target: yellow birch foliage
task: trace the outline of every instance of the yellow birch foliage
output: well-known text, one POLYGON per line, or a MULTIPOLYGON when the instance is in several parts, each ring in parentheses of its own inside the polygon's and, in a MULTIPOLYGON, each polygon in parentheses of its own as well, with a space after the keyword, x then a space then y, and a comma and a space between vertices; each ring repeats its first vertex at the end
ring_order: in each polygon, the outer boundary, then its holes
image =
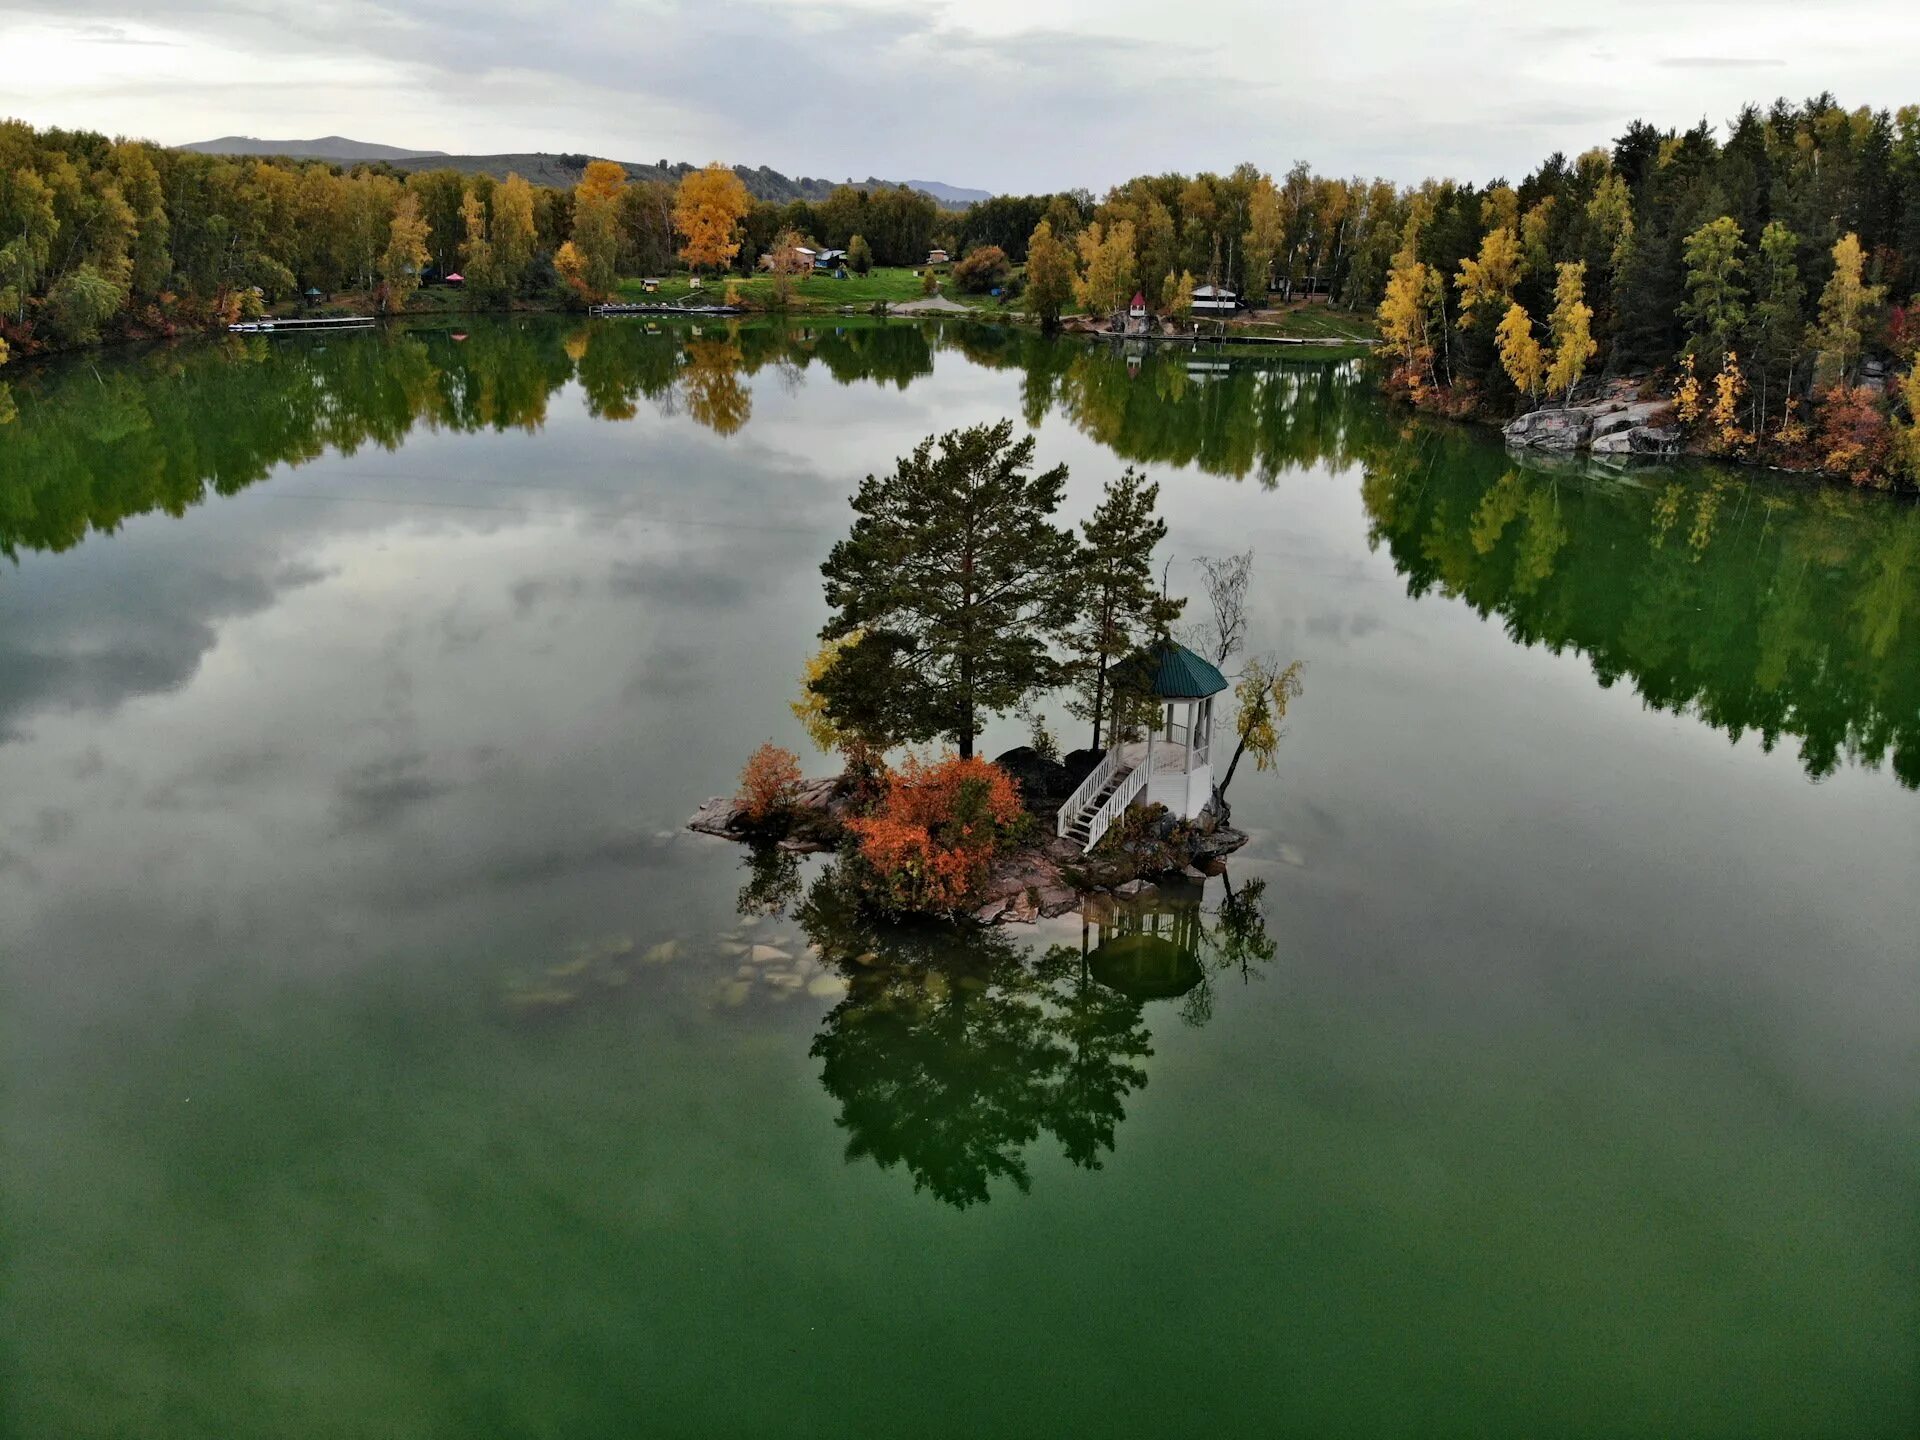
POLYGON ((1414 256, 1412 238, 1396 257, 1389 275, 1385 295, 1377 313, 1384 342, 1396 359, 1396 378, 1418 398, 1432 379, 1433 349, 1427 325, 1441 282, 1437 273, 1414 256))
POLYGON ((1503 226, 1488 232, 1483 240, 1479 257, 1463 259, 1456 280, 1460 301, 1459 328, 1472 328, 1476 310, 1502 307, 1511 300, 1513 292, 1525 270, 1521 245, 1513 229, 1503 226))
POLYGON ((740 247, 738 227, 751 208, 751 199, 741 179, 726 166, 717 161, 682 178, 674 200, 674 226, 685 242, 679 254, 694 269, 725 266, 733 261, 740 247))
POLYGON ((1530 397, 1538 397, 1547 368, 1546 357, 1542 347, 1533 334, 1533 323, 1523 306, 1514 301, 1509 307, 1496 332, 1496 344, 1503 368, 1517 389, 1530 397))
POLYGON ((1076 293, 1080 304, 1094 315, 1105 315, 1126 307, 1136 286, 1134 258, 1135 230, 1131 221, 1121 219, 1106 230, 1096 221, 1077 237, 1076 243, 1081 256, 1083 274, 1076 282, 1076 293))
POLYGON ((1848 233, 1832 246, 1834 270, 1819 300, 1819 317, 1811 338, 1817 353, 1815 379, 1817 389, 1849 381, 1862 351, 1867 314, 1885 299, 1885 286, 1866 286, 1863 282, 1863 250, 1857 234, 1848 233))
POLYGON ((1696 371, 1693 356, 1685 357, 1684 369, 1674 395, 1675 412, 1683 423, 1690 425, 1698 420, 1703 410, 1701 388, 1696 371))
POLYGON ((428 240, 430 227, 421 214, 418 196, 408 192, 398 201, 390 226, 389 241, 381 260, 382 277, 386 287, 386 307, 403 312, 410 298, 419 286, 421 272, 429 258, 428 240))
POLYGON ((1712 402, 1706 414, 1711 431, 1709 438, 1710 447, 1718 453, 1737 453, 1747 448, 1752 439, 1739 424, 1739 407, 1747 389, 1736 352, 1729 349, 1726 353, 1723 365, 1714 382, 1712 402))
POLYGON ((1896 468, 1911 485, 1920 486, 1920 363, 1916 363, 1906 376, 1898 391, 1908 412, 1908 422, 1895 424, 1894 455, 1896 468))
POLYGON ((509 291, 518 291, 525 282, 526 271, 533 258, 537 244, 534 189, 526 180, 510 172, 505 181, 495 190, 492 240, 503 283, 509 291))
POLYGON ((1546 377, 1547 390, 1557 393, 1569 393, 1584 375, 1588 361, 1597 353, 1598 345, 1591 335, 1592 308, 1584 302, 1585 260, 1558 265, 1554 309, 1550 321, 1550 336, 1553 347, 1552 361, 1546 377))

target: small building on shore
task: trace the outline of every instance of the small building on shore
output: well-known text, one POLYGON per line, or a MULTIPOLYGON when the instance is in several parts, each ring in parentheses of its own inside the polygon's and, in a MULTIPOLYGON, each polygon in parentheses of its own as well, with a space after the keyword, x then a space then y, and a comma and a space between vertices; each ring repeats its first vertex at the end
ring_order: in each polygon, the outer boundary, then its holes
POLYGON ((1193 292, 1192 309, 1195 314, 1216 317, 1231 315, 1240 307, 1236 293, 1226 288, 1209 285, 1201 285, 1193 292))
POLYGON ((949 253, 944 249, 936 247, 930 250, 926 263, 929 266, 938 266, 950 263, 949 253))

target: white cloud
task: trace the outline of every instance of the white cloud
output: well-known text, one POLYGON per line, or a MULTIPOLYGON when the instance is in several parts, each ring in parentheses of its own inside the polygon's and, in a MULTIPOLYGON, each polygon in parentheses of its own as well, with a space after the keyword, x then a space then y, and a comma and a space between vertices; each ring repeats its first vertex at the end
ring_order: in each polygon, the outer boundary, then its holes
POLYGON ((1465 2, 1247 5, 1198 0, 1176 7, 1118 0, 1091 14, 1076 0, 976 0, 964 6, 864 0, 811 4, 623 0, 588 8, 482 0, 332 0, 312 5, 239 0, 129 7, 121 0, 75 0, 58 11, 0 7, 0 38, 15 111, 34 121, 149 135, 172 144, 231 132, 284 137, 326 133, 456 152, 587 150, 629 160, 725 158, 800 174, 924 176, 1003 190, 1108 184, 1142 170, 1225 168, 1244 158, 1278 171, 1298 157, 1330 172, 1519 176, 1547 152, 1607 142, 1635 117, 1675 126, 1730 116, 1743 101, 1832 90, 1845 102, 1890 105, 1912 99, 1909 57, 1920 50, 1920 13, 1901 3, 1623 3, 1602 14, 1586 4, 1536 4, 1516 18, 1465 2))

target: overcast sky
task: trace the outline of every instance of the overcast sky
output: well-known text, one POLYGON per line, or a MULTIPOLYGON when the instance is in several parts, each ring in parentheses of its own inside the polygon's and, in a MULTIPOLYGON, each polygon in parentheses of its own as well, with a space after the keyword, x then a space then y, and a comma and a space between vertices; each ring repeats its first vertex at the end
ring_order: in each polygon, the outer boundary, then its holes
POLYGON ((1744 100, 1832 91, 1847 105, 1920 102, 1920 4, 1861 0, 1648 0, 1520 6, 1435 0, 1325 0, 1316 4, 1156 0, 969 0, 963 4, 854 0, 825 4, 668 0, 556 4, 549 0, 207 0, 133 5, 106 0, 0 0, 0 115, 180 143, 228 134, 300 139, 327 134, 445 152, 586 151, 622 159, 766 164, 790 174, 927 179, 1004 191, 1104 186, 1141 171, 1225 169, 1244 158, 1276 173, 1300 158, 1329 173, 1517 179, 1544 154, 1606 142, 1635 116, 1675 126, 1730 117, 1744 100))

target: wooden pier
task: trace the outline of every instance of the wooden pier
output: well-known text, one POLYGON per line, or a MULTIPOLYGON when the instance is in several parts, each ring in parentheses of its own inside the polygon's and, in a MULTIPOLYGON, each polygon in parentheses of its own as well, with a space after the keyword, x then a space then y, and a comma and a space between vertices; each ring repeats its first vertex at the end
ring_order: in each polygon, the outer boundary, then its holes
POLYGON ((589 315, 609 317, 632 315, 735 315, 743 313, 743 307, 723 305, 686 305, 661 303, 611 303, 589 306, 589 315))
POLYGON ((344 330, 370 328, 377 323, 374 316, 341 316, 343 317, 267 319, 237 322, 228 326, 229 332, 238 334, 344 330))

